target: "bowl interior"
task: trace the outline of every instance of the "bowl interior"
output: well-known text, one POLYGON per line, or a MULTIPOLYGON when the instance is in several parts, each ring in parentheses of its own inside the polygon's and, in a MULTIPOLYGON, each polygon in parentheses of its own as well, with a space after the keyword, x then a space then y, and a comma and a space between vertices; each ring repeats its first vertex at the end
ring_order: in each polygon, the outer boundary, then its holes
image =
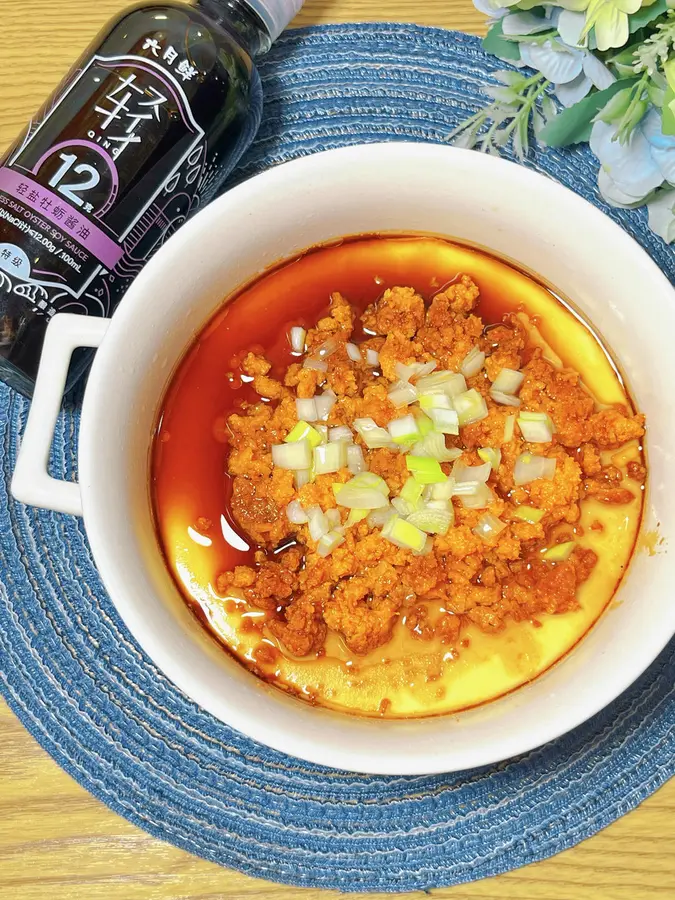
POLYGON ((675 607, 668 596, 674 569, 666 550, 675 532, 675 512, 666 500, 673 485, 672 449, 675 445, 675 423, 667 414, 670 384, 675 383, 675 357, 668 344, 675 327, 672 287, 636 243, 596 209, 552 181, 514 165, 474 153, 427 145, 372 145, 325 153, 282 166, 239 186, 198 215, 169 241, 139 276, 119 308, 92 370, 83 410, 80 459, 85 521, 97 564, 119 612, 144 650, 184 692, 225 722, 274 747, 317 763, 371 773, 411 774, 457 770, 490 763, 530 749, 572 728, 606 705, 641 673, 675 632, 675 607), (654 555, 638 551, 615 604, 569 657, 528 686, 483 707, 452 716, 408 721, 378 721, 311 708, 258 681, 218 647, 190 615, 159 554, 149 504, 149 448, 155 417, 169 377, 194 336, 228 294, 273 263, 320 242, 352 234, 389 231, 434 233, 482 245, 535 271, 574 301, 616 354, 639 409, 647 414, 650 486, 643 529, 658 531, 662 549, 654 555))

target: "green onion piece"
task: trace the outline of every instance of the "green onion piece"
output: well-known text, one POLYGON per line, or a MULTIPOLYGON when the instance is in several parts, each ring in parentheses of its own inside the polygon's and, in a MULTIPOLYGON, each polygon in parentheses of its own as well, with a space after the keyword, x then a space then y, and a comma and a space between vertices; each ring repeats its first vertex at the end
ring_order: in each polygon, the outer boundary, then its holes
POLYGON ((284 439, 284 443, 294 443, 305 439, 309 440, 311 448, 315 447, 322 443, 322 438, 318 431, 308 423, 301 420, 294 427, 284 439))
POLYGON ((431 484, 443 482, 447 479, 437 459, 429 457, 410 455, 406 459, 406 464, 407 468, 412 474, 416 481, 421 484, 431 484))
POLYGON ((504 428, 503 443, 508 443, 513 439, 515 430, 515 425, 516 417, 514 413, 506 417, 504 428))
POLYGON ((444 370, 419 378, 416 383, 416 388, 419 395, 434 393, 443 393, 451 397, 466 391, 467 388, 466 381, 463 375, 449 371, 444 370))
POLYGON ((417 415, 417 426, 420 434, 423 438, 431 432, 434 431, 434 426, 432 420, 426 415, 423 413, 417 415))
POLYGON ((364 472, 358 474, 348 482, 349 486, 368 488, 376 490, 383 494, 385 497, 389 497, 390 491, 386 481, 382 478, 374 473, 370 472, 364 472))
POLYGON ((502 368, 498 374, 491 388, 497 392, 501 392, 512 396, 517 394, 521 386, 525 376, 520 371, 507 368, 502 368))
POLYGON ((344 542, 345 538, 340 532, 333 530, 327 534, 320 538, 317 545, 317 552, 319 556, 326 557, 332 553, 334 549, 335 549, 344 542))
POLYGON ((400 497, 408 503, 414 506, 420 501, 424 489, 422 484, 418 483, 413 476, 409 476, 399 494, 400 497))
POLYGON ((525 441, 532 443, 549 443, 553 437, 553 424, 549 416, 544 413, 522 412, 518 417, 518 425, 525 441))
POLYGON ((412 415, 408 415, 401 418, 390 421, 387 427, 392 440, 397 444, 404 444, 413 443, 419 439, 420 435, 418 427, 415 419, 412 415))
POLYGON ((454 478, 450 477, 443 482, 431 485, 429 489, 431 501, 449 501, 454 494, 455 486, 454 478))
POLYGON ((501 462, 501 450, 487 447, 478 449, 477 454, 483 461, 489 463, 494 471, 497 471, 501 462))
POLYGON ((447 448, 444 435, 436 431, 433 431, 428 434, 420 441, 413 445, 412 450, 413 455, 431 457, 441 462, 449 462, 461 457, 463 451, 458 448, 447 448))
POLYGON ((561 562, 567 560, 576 546, 576 541, 568 541, 549 548, 542 553, 542 557, 548 561, 557 562, 561 562))
POLYGON ((471 530, 484 541, 490 541, 500 533, 507 527, 505 523, 490 513, 485 513, 479 520, 475 527, 471 530))
POLYGON ((453 401, 458 414, 460 426, 468 425, 481 420, 488 416, 488 409, 484 398, 476 389, 471 389, 455 396, 453 401))
POLYGON ((369 515, 370 510, 367 509, 357 508, 350 509, 348 517, 345 524, 349 527, 354 525, 358 523, 364 519, 369 515))
POLYGON ((545 516, 545 511, 527 505, 523 505, 516 508, 512 513, 513 516, 531 524, 536 524, 545 516))
POLYGON ((277 445, 272 445, 271 449, 273 464, 279 468, 291 470, 298 470, 309 469, 312 464, 312 450, 309 440, 305 439, 296 442, 277 445))
POLYGON ((428 507, 419 511, 413 513, 408 517, 407 522, 415 526, 428 534, 436 534, 445 535, 453 523, 454 515, 448 511, 428 507))
POLYGON ((385 524, 382 529, 382 536, 397 546, 404 549, 409 549, 419 553, 426 547, 426 535, 423 531, 396 515, 390 518, 385 524))
POLYGON ((473 509, 486 509, 495 500, 491 490, 487 484, 483 483, 479 483, 475 491, 460 496, 461 501, 464 508, 473 509))
POLYGON ((431 393, 429 394, 425 394, 419 397, 419 404, 420 408, 426 411, 434 409, 445 409, 449 410, 453 409, 452 401, 446 394, 440 393, 431 393))
POLYGON ((314 461, 314 470, 316 475, 329 474, 336 472, 345 467, 347 462, 346 443, 342 441, 332 443, 321 444, 313 449, 314 461))
POLYGON ((435 408, 429 410, 429 414, 434 423, 436 430, 443 434, 459 435, 459 418, 458 414, 455 410, 441 409, 435 408))
POLYGON ((373 449, 385 447, 390 447, 392 443, 391 438, 387 430, 378 426, 372 418, 366 417, 354 419, 353 426, 368 448, 373 449))
POLYGON ((333 485, 333 489, 338 505, 348 508, 365 509, 369 510, 387 507, 389 504, 388 498, 376 489, 354 486, 351 482, 347 484, 333 485))
POLYGON ((466 356, 460 365, 460 372, 467 378, 475 376, 483 367, 486 356, 478 347, 473 347, 466 356))

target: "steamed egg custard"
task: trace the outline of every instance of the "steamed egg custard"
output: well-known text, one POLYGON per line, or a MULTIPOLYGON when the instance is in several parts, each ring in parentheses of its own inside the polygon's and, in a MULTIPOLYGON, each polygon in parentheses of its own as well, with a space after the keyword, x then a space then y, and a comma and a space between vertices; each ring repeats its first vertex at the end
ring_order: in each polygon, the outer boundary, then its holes
POLYGON ((635 411, 614 362, 594 331, 550 289, 515 266, 476 248, 433 237, 396 235, 352 238, 308 251, 266 273, 227 301, 194 341, 176 371, 164 398, 154 441, 152 492, 159 541, 169 569, 189 606, 220 645, 257 676, 311 703, 347 712, 394 718, 448 714, 492 700, 534 679, 562 657, 580 640, 612 600, 633 554, 641 519, 646 471, 642 448, 645 419, 635 411))

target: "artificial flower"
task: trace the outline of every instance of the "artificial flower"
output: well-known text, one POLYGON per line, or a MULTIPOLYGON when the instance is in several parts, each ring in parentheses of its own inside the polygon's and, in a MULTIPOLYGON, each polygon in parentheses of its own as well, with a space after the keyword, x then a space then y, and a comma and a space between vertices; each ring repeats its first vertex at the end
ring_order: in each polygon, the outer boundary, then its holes
POLYGON ((617 139, 618 123, 594 122, 589 145, 601 163, 598 179, 599 190, 606 201, 615 206, 629 206, 638 205, 666 181, 675 181, 675 138, 662 133, 660 115, 652 108, 623 144, 617 139))
POLYGON ((591 29, 594 29, 597 48, 601 51, 623 46, 629 38, 629 25, 628 16, 638 11, 643 4, 643 0, 557 0, 558 5, 569 11, 576 12, 585 12, 585 18, 582 36, 588 35, 591 29))

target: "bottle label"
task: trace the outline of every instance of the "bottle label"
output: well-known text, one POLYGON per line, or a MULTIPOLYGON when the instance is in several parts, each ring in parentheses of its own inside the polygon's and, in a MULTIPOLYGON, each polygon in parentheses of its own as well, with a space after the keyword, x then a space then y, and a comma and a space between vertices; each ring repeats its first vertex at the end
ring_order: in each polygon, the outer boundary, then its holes
POLYGON ((52 315, 58 311, 111 313, 111 288, 118 279, 131 281, 158 246, 183 223, 197 201, 196 195, 206 177, 205 133, 195 120, 183 86, 200 73, 171 46, 163 46, 160 41, 149 37, 143 46, 149 56, 93 57, 0 169, 0 292, 30 303, 34 312, 52 315))

